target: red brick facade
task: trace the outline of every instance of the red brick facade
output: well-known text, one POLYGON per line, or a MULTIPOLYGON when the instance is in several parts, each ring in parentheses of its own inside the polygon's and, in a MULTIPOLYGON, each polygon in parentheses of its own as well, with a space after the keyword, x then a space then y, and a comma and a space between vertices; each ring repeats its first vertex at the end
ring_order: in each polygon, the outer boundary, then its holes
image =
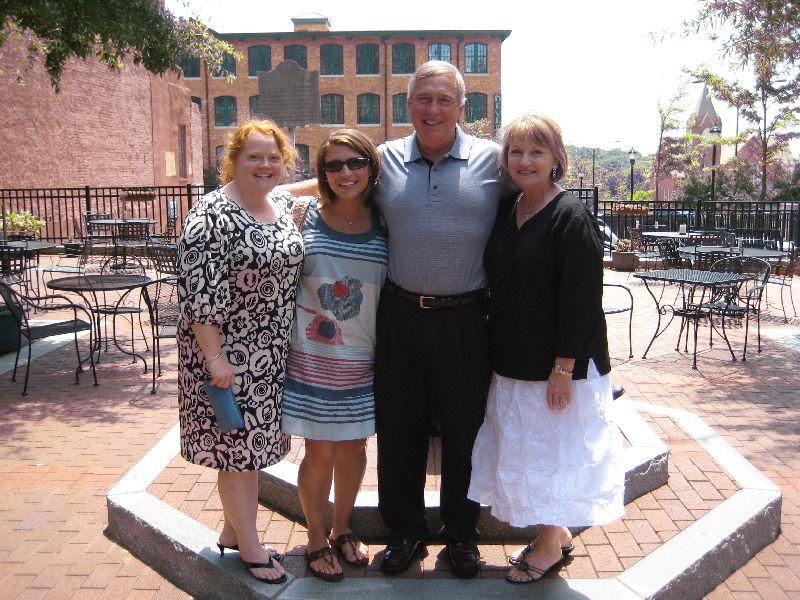
POLYGON ((188 90, 175 75, 157 77, 128 61, 123 71, 113 72, 94 58, 69 60, 63 72, 60 93, 55 92, 40 62, 32 65, 24 74, 25 84, 21 85, 8 81, 17 67, 18 55, 5 46, 0 64, 5 76, 0 82, 0 144, 4 149, 5 168, 0 173, 0 188, 33 188, 83 186, 140 186, 202 183, 202 166, 193 155, 199 145, 200 130, 190 120, 191 107, 188 90), (178 147, 178 126, 185 126, 186 153, 181 153, 178 147), (185 177, 180 177, 178 155, 185 155, 185 177), (192 143, 193 135, 198 138, 197 144, 192 143))
POLYGON ((269 46, 271 55, 271 64, 273 68, 283 60, 285 45, 302 45, 306 47, 308 71, 320 70, 321 45, 337 44, 342 46, 343 75, 320 75, 320 94, 341 94, 344 98, 344 124, 312 125, 296 129, 296 144, 308 146, 310 159, 313 165, 316 150, 329 132, 340 127, 358 127, 377 143, 407 135, 412 131, 411 124, 394 124, 392 112, 393 94, 406 93, 410 74, 392 74, 392 48, 393 44, 410 43, 414 45, 414 67, 418 66, 429 59, 429 43, 445 43, 450 45, 450 61, 464 73, 467 94, 478 92, 486 95, 486 116, 496 128, 501 124, 495 121, 495 101, 501 102, 501 44, 510 31, 418 31, 342 32, 319 30, 319 25, 314 22, 315 31, 304 30, 286 33, 238 34, 220 34, 221 38, 233 45, 242 55, 236 66, 236 78, 232 81, 211 76, 202 67, 198 78, 185 78, 183 82, 202 103, 204 133, 203 138, 203 163, 206 168, 216 168, 216 148, 223 146, 232 127, 215 126, 214 99, 220 96, 236 97, 237 122, 250 118, 249 99, 258 94, 258 78, 248 75, 248 47, 253 46, 269 46), (380 124, 357 124, 357 96, 365 93, 377 94, 380 98, 380 124), (379 50, 379 73, 375 75, 356 74, 356 47, 361 44, 376 44, 379 50), (475 42, 487 45, 487 73, 465 74, 465 46, 475 42))

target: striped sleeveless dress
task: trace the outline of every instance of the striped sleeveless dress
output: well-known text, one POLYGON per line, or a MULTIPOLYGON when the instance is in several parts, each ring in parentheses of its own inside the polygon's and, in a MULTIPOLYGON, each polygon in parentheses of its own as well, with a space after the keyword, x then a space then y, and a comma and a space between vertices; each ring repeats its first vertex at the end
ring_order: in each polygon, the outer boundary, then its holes
POLYGON ((377 210, 373 208, 371 230, 360 234, 341 233, 327 226, 312 200, 302 232, 305 249, 304 267, 297 291, 296 313, 287 361, 286 378, 282 403, 281 429, 284 433, 317 440, 341 441, 366 438, 375 433, 373 383, 373 365, 375 342, 375 321, 380 292, 386 276, 388 257, 387 238, 377 210))

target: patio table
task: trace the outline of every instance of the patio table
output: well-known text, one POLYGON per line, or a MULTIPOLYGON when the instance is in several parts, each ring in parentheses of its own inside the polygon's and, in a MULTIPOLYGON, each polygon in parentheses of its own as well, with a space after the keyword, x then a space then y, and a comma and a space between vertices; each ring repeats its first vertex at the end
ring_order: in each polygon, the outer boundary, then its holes
POLYGON ((36 240, 21 240, 19 241, 14 241, 6 242, 4 245, 8 247, 24 249, 34 253, 56 248, 56 244, 51 242, 36 240))
POLYGON ((681 233, 677 231, 664 231, 659 230, 655 231, 643 231, 642 234, 643 237, 658 239, 688 239, 690 233, 681 233))
POLYGON ((683 246, 678 248, 679 254, 690 256, 707 253, 726 253, 732 256, 754 257, 766 260, 773 259, 782 259, 788 257, 788 252, 772 249, 743 247, 743 248, 723 246, 718 246, 683 246))
MULTIPOLYGON (((65 277, 54 279, 47 283, 48 288, 55 290, 75 293, 82 298, 84 303, 92 314, 95 328, 97 333, 95 337, 97 346, 92 352, 98 351, 98 361, 103 339, 101 324, 102 316, 112 315, 112 330, 111 341, 122 352, 133 357, 134 364, 137 358, 143 361, 145 374, 148 368, 146 358, 135 351, 134 336, 131 336, 131 352, 121 346, 116 335, 116 314, 135 314, 139 312, 138 308, 121 306, 123 302, 130 292, 139 289, 148 311, 149 319, 153 319, 153 309, 147 286, 152 281, 150 277, 141 275, 105 274, 95 274, 65 277), (105 292, 123 292, 114 304, 105 304, 105 292), (102 294, 102 303, 98 294, 102 294)), ((106 334, 106 349, 108 349, 108 338, 106 334)))
MULTIPOLYGON (((634 273, 633 276, 643 281, 648 292, 653 299, 657 310, 658 319, 655 331, 642 357, 644 359, 655 340, 668 328, 675 316, 681 317, 682 321, 676 351, 679 351, 680 339, 685 324, 687 328, 687 345, 688 343, 688 328, 687 319, 695 322, 695 329, 692 368, 696 370, 697 346, 697 325, 699 320, 709 316, 709 310, 703 307, 706 294, 712 297, 718 290, 731 287, 753 278, 753 274, 744 274, 687 269, 668 269, 634 273), (681 288, 682 305, 662 304, 661 299, 654 294, 650 287, 651 282, 679 284, 681 288), (669 320, 662 328, 662 317, 668 312, 672 313, 669 320), (701 295, 696 299, 696 293, 699 288, 701 295)), ((732 356, 732 361, 736 359, 724 329, 720 334, 725 341, 732 356)), ((716 328, 711 320, 711 326, 716 328)))

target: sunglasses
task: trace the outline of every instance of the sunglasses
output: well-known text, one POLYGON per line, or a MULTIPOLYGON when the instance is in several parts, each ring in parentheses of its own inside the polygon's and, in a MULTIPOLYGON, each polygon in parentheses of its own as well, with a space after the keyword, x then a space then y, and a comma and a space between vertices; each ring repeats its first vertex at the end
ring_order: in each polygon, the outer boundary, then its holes
POLYGON ((347 161, 335 160, 328 161, 323 164, 324 171, 329 172, 338 172, 342 170, 345 165, 351 171, 359 170, 365 167, 370 163, 370 159, 365 157, 355 157, 345 160, 347 161))

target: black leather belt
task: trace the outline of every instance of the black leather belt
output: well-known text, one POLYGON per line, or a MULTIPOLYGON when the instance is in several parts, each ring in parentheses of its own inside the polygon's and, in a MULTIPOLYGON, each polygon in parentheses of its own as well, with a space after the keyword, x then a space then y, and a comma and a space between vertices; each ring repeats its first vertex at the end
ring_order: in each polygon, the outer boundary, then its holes
POLYGON ((440 309, 455 308, 483 303, 486 293, 486 289, 481 289, 477 290, 460 295, 450 296, 441 296, 419 295, 408 291, 402 288, 391 281, 387 280, 384 287, 386 291, 397 297, 408 301, 423 309, 440 309))

